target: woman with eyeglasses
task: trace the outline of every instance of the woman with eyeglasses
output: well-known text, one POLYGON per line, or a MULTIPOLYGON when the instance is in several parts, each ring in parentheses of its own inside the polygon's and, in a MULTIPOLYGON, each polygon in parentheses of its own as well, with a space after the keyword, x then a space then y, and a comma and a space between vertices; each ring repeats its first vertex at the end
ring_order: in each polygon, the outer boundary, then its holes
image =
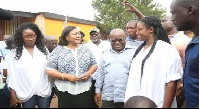
POLYGON ((161 24, 161 20, 159 18, 152 16, 148 16, 150 17, 145 17, 140 21, 139 22, 137 26, 137 35, 139 39, 140 40, 145 42, 137 49, 135 54, 134 55, 129 74, 128 82, 125 97, 125 103, 130 97, 135 96, 143 96, 147 97, 155 102, 159 109, 160 108, 176 108, 177 106, 175 97, 177 82, 181 77, 182 69, 181 63, 181 59, 176 48, 171 45, 166 33, 163 28, 161 24))
POLYGON ((27 22, 29 23, 23 23, 16 31, 15 36, 14 34, 15 49, 10 52, 6 58, 7 65, 8 79, 8 85, 10 89, 11 99, 11 107, 15 107, 20 105, 20 104, 25 108, 35 108, 36 104, 39 108, 49 108, 49 97, 51 93, 51 88, 50 83, 48 80, 48 76, 45 72, 45 68, 48 52, 48 50, 44 47, 43 40, 43 36, 40 30, 36 24, 31 23, 27 22))
POLYGON ((92 90, 91 92, 92 80, 91 75, 95 72, 97 68, 96 61, 91 51, 85 46, 81 44, 80 45, 81 39, 80 31, 75 27, 73 26, 67 26, 63 31, 60 38, 59 43, 58 45, 50 55, 47 64, 46 71, 49 76, 55 79, 56 94, 58 98, 58 108, 92 108, 92 105, 94 101, 92 98, 92 90))

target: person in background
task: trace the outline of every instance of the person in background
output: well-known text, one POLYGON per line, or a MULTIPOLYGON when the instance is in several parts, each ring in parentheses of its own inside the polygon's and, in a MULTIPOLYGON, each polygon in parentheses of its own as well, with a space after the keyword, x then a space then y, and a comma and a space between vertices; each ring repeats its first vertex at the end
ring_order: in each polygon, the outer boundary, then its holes
MULTIPOLYGON (((178 51, 181 58, 182 66, 184 69, 185 57, 185 52, 186 48, 189 43, 191 39, 183 33, 185 32, 183 31, 177 31, 177 27, 175 26, 173 22, 174 20, 172 19, 172 15, 170 14, 165 16, 164 16, 161 21, 162 21, 162 25, 164 29, 165 29, 167 33, 171 43, 178 51)), ((177 87, 177 91, 176 95, 177 103, 178 108, 181 108, 182 107, 184 102, 183 87, 183 83, 182 79, 178 82, 177 87)))
POLYGON ((38 108, 49 108, 49 97, 51 93, 51 87, 50 83, 48 79, 48 75, 45 72, 45 67, 48 56, 48 51, 45 47, 43 43, 43 36, 40 30, 36 24, 28 22, 21 24, 17 29, 14 36, 15 47, 6 57, 6 64, 8 75, 8 85, 10 89, 11 100, 10 103, 11 107, 15 107, 19 104, 22 104, 23 108, 35 108, 36 105, 38 105, 38 108))
MULTIPOLYGON (((90 37, 90 41, 84 45, 89 48, 92 52, 95 57, 97 64, 98 65, 99 65, 101 56, 103 52, 110 49, 111 48, 110 44, 107 40, 105 41, 106 40, 101 40, 101 36, 100 31, 98 28, 93 28, 89 31, 90 37)), ((95 72, 92 76, 92 87, 93 97, 92 99, 94 100, 95 92, 95 88, 94 84, 96 83, 97 73, 95 72)), ((93 106, 94 104, 94 107, 98 108, 96 107, 100 107, 94 102, 93 106)))
MULTIPOLYGON (((183 33, 185 32, 183 31, 177 31, 177 28, 175 24, 174 26, 174 20, 172 19, 172 15, 171 14, 164 16, 162 19, 162 25, 164 29, 165 29, 167 33, 171 43, 178 51, 181 58, 182 66, 184 69, 185 61, 185 52, 186 48, 189 43, 191 39, 183 33)), ((182 107, 185 100, 184 101, 183 87, 183 83, 182 79, 178 82, 177 86, 177 90, 176 95, 177 104, 178 108, 181 108, 182 107)))
POLYGON ((177 82, 181 77, 182 70, 181 61, 180 57, 176 48, 171 45, 167 35, 161 24, 161 20, 159 18, 152 16, 148 16, 150 17, 145 17, 140 21, 139 22, 137 26, 137 35, 139 39, 140 40, 145 42, 137 49, 135 54, 134 55, 129 74, 128 82, 125 97, 125 103, 130 97, 139 95, 140 96, 144 96, 154 101, 158 108, 164 108, 177 107, 175 97, 177 82))
POLYGON ((44 45, 46 46, 50 53, 54 50, 57 46, 58 41, 55 36, 45 36, 44 39, 44 45))
MULTIPOLYGON (((50 53, 54 50, 57 46, 58 41, 55 36, 44 36, 44 44, 47 48, 50 53)), ((52 91, 49 102, 51 104, 52 99, 54 96, 55 94, 56 96, 56 91, 54 81, 55 80, 49 77, 49 81, 51 82, 52 87, 52 91)))
POLYGON ((148 98, 143 96, 134 96, 130 98, 125 102, 124 108, 157 108, 156 104, 154 102, 148 98))
POLYGON ((124 106, 124 101, 125 93, 129 72, 130 67, 133 55, 134 55, 135 51, 138 48, 126 44, 125 36, 125 32, 121 29, 113 29, 110 33, 109 40, 111 43, 112 49, 103 52, 101 59, 100 64, 97 70, 97 74, 98 74, 95 85, 96 89, 95 100, 96 104, 99 104, 101 102, 101 98, 103 101, 102 102, 102 107, 105 108, 123 108, 124 106), (102 92, 102 98, 101 97, 101 90, 102 92))
MULTIPOLYGON (((4 84, 2 79, 3 75, 2 72, 3 74, 2 68, 0 68, 0 108, 9 108, 10 102, 10 94, 8 93, 9 91, 7 86, 5 83, 4 84)), ((0 19, 3 20, 11 20, 14 18, 14 14, 13 16, 12 12, 5 10, 1 8, 0 9, 0 19)), ((2 48, 2 45, 5 46, 5 42, 4 41, 0 41, 0 48, 2 48)), ((1 58, 0 59, 0 67, 2 67, 1 58)), ((1 54, 0 52, 0 56, 2 56, 1 54)))
POLYGON ((81 31, 80 30, 81 38, 81 44, 83 44, 87 43, 85 39, 84 38, 85 34, 81 31))
POLYGON ((172 15, 167 15, 163 17, 162 20, 162 25, 163 27, 166 31, 169 37, 170 41, 173 46, 175 46, 179 53, 182 61, 182 65, 184 68, 184 64, 185 52, 186 48, 189 43, 191 39, 183 33, 185 32, 183 31, 177 31, 177 29, 176 24, 175 26, 173 22, 174 20, 172 19, 172 15))
POLYGON ((92 103, 94 102, 92 99, 92 94, 91 90, 92 84, 92 80, 91 75, 95 72, 97 68, 96 61, 91 51, 86 47, 81 44, 80 45, 81 39, 80 31, 75 27, 73 26, 67 26, 63 31, 59 40, 60 40, 57 47, 56 47, 50 55, 47 64, 46 69, 46 73, 51 77, 55 79, 56 94, 58 98, 58 107, 61 108, 92 108, 92 103))
POLYGON ((13 49, 14 49, 15 45, 14 47, 14 37, 12 36, 10 37, 5 41, 6 45, 6 47, 5 48, 1 48, 0 51, 2 55, 3 62, 4 62, 2 66, 3 66, 3 82, 5 83, 6 82, 7 72, 5 68, 5 62, 6 64, 5 59, 6 57, 9 52, 13 49))
POLYGON ((189 30, 193 32, 194 34, 193 38, 187 46, 185 53, 185 62, 184 69, 183 82, 184 92, 186 103, 186 107, 189 108, 199 107, 199 0, 173 0, 170 7, 171 14, 178 31, 185 31, 189 30))
MULTIPOLYGON (((133 46, 139 47, 143 42, 138 40, 138 38, 136 34, 137 30, 137 26, 138 20, 130 20, 126 25, 126 32, 128 36, 127 36, 126 40, 127 44, 129 44, 133 46)), ((136 9, 133 5, 132 6, 128 0, 124 0, 123 2, 123 6, 124 5, 128 7, 130 8, 126 10, 129 12, 134 13, 137 15, 137 16, 139 20, 145 17, 144 16, 137 8, 136 9)))
MULTIPOLYGON (((12 36, 10 35, 4 35, 3 37, 3 41, 0 41, 0 49, 3 48, 7 47, 6 46, 6 40, 10 37, 12 36)), ((2 54, 0 51, 0 63, 3 63, 2 54)), ((2 69, 1 68, 1 70, 2 70, 2 69)))

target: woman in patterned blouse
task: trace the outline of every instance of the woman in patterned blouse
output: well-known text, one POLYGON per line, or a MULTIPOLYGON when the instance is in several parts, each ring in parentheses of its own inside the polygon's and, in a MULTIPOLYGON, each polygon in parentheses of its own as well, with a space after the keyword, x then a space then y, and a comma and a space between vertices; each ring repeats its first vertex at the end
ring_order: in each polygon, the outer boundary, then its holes
POLYGON ((96 62, 94 57, 91 51, 86 47, 80 44, 81 39, 80 32, 77 28, 73 26, 69 26, 64 29, 60 38, 59 44, 58 45, 50 55, 48 61, 47 65, 46 70, 47 73, 50 77, 55 78, 55 85, 57 90, 58 102, 58 107, 61 108, 92 108, 92 102, 95 102, 92 100, 91 85, 92 83, 91 74, 95 72, 97 68, 96 62))

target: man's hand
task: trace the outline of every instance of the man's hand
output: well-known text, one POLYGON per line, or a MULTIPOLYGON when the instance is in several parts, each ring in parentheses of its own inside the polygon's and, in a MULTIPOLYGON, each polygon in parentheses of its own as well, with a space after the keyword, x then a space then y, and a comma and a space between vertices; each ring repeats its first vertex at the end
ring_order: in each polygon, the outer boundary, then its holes
POLYGON ((95 103, 99 106, 99 105, 101 101, 101 93, 96 93, 95 96, 94 101, 95 99, 95 103))

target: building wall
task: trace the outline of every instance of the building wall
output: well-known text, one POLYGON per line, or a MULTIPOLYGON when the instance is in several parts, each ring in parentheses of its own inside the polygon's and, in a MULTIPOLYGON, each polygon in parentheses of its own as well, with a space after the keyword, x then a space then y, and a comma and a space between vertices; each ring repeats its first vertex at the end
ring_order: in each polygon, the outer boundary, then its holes
POLYGON ((45 18, 45 35, 52 35, 56 37, 58 40, 59 38, 60 37, 62 32, 64 28, 64 21, 51 19, 49 18, 45 18))
POLYGON ((89 33, 90 29, 94 28, 95 27, 97 26, 93 25, 86 24, 74 22, 68 22, 67 25, 70 26, 75 26, 80 28, 81 30, 85 35, 84 39, 88 42, 90 40, 90 36, 89 33))
MULTIPOLYGON (((64 21, 60 20, 51 19, 49 18, 45 18, 45 35, 52 35, 56 37, 58 40, 59 38, 60 37, 62 32, 64 28, 64 21)), ((75 26, 80 28, 83 33, 84 31, 85 37, 83 38, 87 41, 91 40, 90 39, 89 33, 90 29, 95 28, 93 27, 97 27, 94 25, 86 24, 75 22, 69 22, 71 21, 67 22, 67 25, 70 26, 75 26)))

